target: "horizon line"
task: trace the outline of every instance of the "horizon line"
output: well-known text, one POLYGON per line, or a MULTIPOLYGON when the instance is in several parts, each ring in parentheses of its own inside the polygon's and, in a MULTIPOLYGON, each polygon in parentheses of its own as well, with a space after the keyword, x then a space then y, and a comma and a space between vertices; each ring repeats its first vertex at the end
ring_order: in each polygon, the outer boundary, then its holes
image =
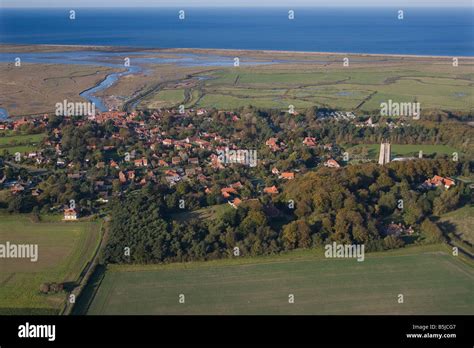
POLYGON ((376 5, 352 5, 348 6, 344 5, 297 5, 293 6, 279 5, 247 5, 243 6, 233 5, 205 5, 203 6, 191 4, 192 5, 181 6, 177 5, 139 6, 70 6, 66 7, 62 6, 0 6, 0 10, 3 9, 70 9, 74 8, 95 9, 117 9, 124 8, 122 9, 144 8, 142 9, 151 8, 205 8, 209 9, 218 8, 239 8, 243 9, 250 8, 263 8, 267 9, 276 8, 284 8, 288 9, 297 8, 345 8, 349 9, 360 8, 380 8, 403 9, 407 8, 430 9, 442 8, 444 9, 448 8, 455 9, 469 9, 474 10, 474 6, 456 5, 448 4, 424 6, 416 5, 399 6, 378 4, 376 5))

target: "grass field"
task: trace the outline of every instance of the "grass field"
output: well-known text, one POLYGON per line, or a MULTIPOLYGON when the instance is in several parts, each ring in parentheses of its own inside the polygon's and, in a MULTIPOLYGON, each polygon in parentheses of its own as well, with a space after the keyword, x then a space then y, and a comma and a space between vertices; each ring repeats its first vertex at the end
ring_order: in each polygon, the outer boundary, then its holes
POLYGON ((440 221, 441 223, 448 222, 455 235, 464 240, 468 242, 472 245, 474 245, 474 206, 468 206, 470 205, 464 207, 448 213, 443 215, 440 221))
POLYGON ((154 96, 153 100, 149 101, 144 101, 148 108, 155 109, 153 108, 172 107, 178 105, 183 102, 185 97, 184 94, 184 89, 170 89, 166 90, 161 90, 158 94, 154 96))
POLYGON ((474 272, 472 264, 449 255, 443 245, 434 245, 366 255, 364 263, 351 259, 324 259, 321 250, 301 250, 282 255, 165 265, 135 265, 109 266, 87 314, 449 314, 472 314, 474 310, 474 272), (398 294, 404 294, 404 304, 397 303, 398 294), (179 293, 185 295, 185 304, 178 302, 179 293), (289 304, 289 294, 295 295, 295 304, 289 304))
POLYGON ((0 137, 0 155, 5 153, 7 151, 11 154, 18 152, 22 154, 29 152, 35 151, 37 145, 45 138, 46 134, 42 133, 38 134, 12 135, 0 137))
POLYGON ((370 68, 356 66, 349 69, 335 66, 323 67, 317 65, 301 64, 290 66, 266 66, 222 69, 208 74, 211 78, 207 80, 199 87, 202 96, 194 105, 198 107, 235 108, 250 105, 266 108, 280 108, 287 109, 291 103, 298 109, 303 109, 313 105, 320 106, 327 106, 339 109, 367 111, 379 110, 381 102, 386 102, 390 99, 394 102, 412 102, 416 99, 420 104, 422 109, 472 110, 473 106, 471 101, 474 96, 472 85, 473 80, 467 66, 453 74, 435 63, 422 65, 414 63, 402 62, 397 66, 387 66, 374 62, 370 68))
POLYGON ((38 292, 40 284, 44 282, 75 282, 90 259, 99 241, 99 224, 92 222, 75 222, 71 223, 59 222, 45 222, 33 223, 27 216, 13 215, 0 215, 0 243, 8 242, 18 244, 38 244, 38 261, 34 262, 24 259, 0 259, 0 314, 54 314, 58 312, 65 299, 65 293, 42 295, 38 292))
MULTIPOLYGON (((392 144, 391 149, 392 157, 403 156, 407 157, 411 156, 418 157, 420 149, 423 153, 423 155, 431 155, 435 153, 438 155, 445 155, 452 156, 453 152, 457 152, 461 157, 461 153, 453 147, 445 145, 414 145, 392 144)), ((359 153, 365 149, 369 158, 374 159, 378 158, 379 153, 380 149, 380 144, 362 144, 346 148, 349 154, 350 155, 359 153)))

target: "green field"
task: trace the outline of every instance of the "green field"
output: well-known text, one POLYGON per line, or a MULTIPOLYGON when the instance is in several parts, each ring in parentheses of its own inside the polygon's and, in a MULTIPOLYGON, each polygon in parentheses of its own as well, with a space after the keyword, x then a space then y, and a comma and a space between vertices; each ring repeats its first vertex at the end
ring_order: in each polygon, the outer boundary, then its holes
POLYGON ((55 314, 60 310, 66 297, 65 293, 43 295, 39 293, 39 285, 44 282, 76 282, 84 268, 91 258, 99 242, 99 224, 92 222, 45 222, 33 223, 27 216, 13 215, 0 215, 0 243, 8 242, 18 244, 38 244, 38 262, 32 262, 28 259, 0 259, 0 314, 55 314))
POLYGON ((12 155, 18 152, 23 154, 29 152, 35 151, 38 144, 45 138, 46 134, 41 133, 39 134, 13 135, 4 136, 0 136, 0 154, 4 154, 7 150, 12 155))
POLYGON ((448 254, 445 246, 434 245, 366 255, 364 263, 351 259, 324 259, 321 250, 301 250, 281 255, 253 258, 238 258, 213 261, 163 265, 133 265, 109 266, 89 308, 88 314, 449 314, 472 314, 474 310, 474 270, 472 264, 448 254), (404 295, 404 304, 397 303, 399 293, 404 295), (295 295, 295 304, 289 304, 289 294, 295 295), (180 294, 185 296, 185 304, 177 302, 180 294))
POLYGON ((440 221, 442 223, 448 221, 450 229, 452 229, 457 236, 463 240, 468 242, 472 245, 474 245, 474 206, 466 206, 456 210, 443 215, 440 221))
MULTIPOLYGON (((435 153, 438 155, 445 155, 452 156, 453 152, 458 152, 459 156, 461 156, 461 152, 454 148, 450 146, 444 145, 408 145, 392 144, 391 147, 392 158, 394 157, 401 156, 410 157, 408 156, 418 157, 420 149, 423 153, 423 155, 431 155, 435 153)), ((369 158, 373 159, 377 158, 380 151, 380 144, 359 144, 359 145, 348 147, 346 149, 350 155, 353 154, 358 154, 365 149, 369 158)))
POLYGON ((171 107, 178 105, 183 102, 185 97, 184 94, 184 89, 168 89, 164 90, 161 90, 150 99, 143 102, 148 108, 152 108, 171 107))
POLYGON ((374 63, 373 68, 361 67, 347 69, 334 67, 326 70, 316 65, 296 65, 291 69, 275 66, 246 67, 223 69, 207 74, 210 78, 198 87, 201 97, 193 106, 200 107, 212 107, 228 109, 251 105, 264 108, 278 108, 287 109, 291 103, 299 110, 312 106, 326 106, 338 109, 368 111, 379 110, 381 102, 386 102, 390 99, 394 102, 412 102, 416 99, 420 104, 422 110, 434 109, 473 110, 471 101, 474 96, 472 85, 473 80, 471 75, 465 73, 469 70, 459 71, 457 75, 438 65, 420 65, 406 62, 400 66, 385 66, 374 63))

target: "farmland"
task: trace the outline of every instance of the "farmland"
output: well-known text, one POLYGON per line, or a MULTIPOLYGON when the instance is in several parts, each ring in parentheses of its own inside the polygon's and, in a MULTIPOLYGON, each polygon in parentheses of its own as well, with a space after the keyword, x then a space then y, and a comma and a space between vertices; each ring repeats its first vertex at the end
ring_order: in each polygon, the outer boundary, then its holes
POLYGON ((451 229, 455 231, 457 236, 461 239, 467 242, 474 246, 474 206, 468 205, 464 207, 448 213, 443 215, 441 219, 441 223, 449 223, 451 229))
POLYGON ((322 255, 322 250, 301 250, 282 255, 251 258, 239 258, 202 262, 162 265, 109 265, 101 284, 89 308, 88 314, 442 314, 468 314, 474 311, 473 285, 474 273, 472 263, 452 257, 442 245, 412 247, 394 251, 366 255, 364 263, 351 259, 325 259, 322 255), (396 297, 403 293, 405 303, 399 304, 396 297), (295 304, 288 303, 289 294, 295 295, 295 304), (185 303, 178 303, 179 294, 185 295, 185 303))
MULTIPOLYGON (((418 157, 420 151, 422 151, 423 155, 431 155, 436 154, 441 156, 445 155, 448 156, 452 156, 454 152, 458 152, 459 156, 462 154, 456 149, 450 146, 444 145, 412 145, 396 144, 392 144, 391 147, 392 157, 402 156, 409 157, 409 156, 418 157)), ((376 159, 379 153, 380 149, 380 144, 359 144, 359 145, 346 147, 349 155, 354 154, 364 154, 370 159, 376 159)))
POLYGON ((35 151, 37 145, 45 138, 45 133, 40 134, 10 135, 0 137, 0 154, 4 154, 7 150, 11 154, 18 152, 22 154, 27 153, 25 152, 35 151))
POLYGON ((32 222, 27 216, 13 215, 1 215, 0 220, 0 243, 8 242, 18 244, 38 244, 38 262, 32 262, 28 259, 0 259, 0 314, 55 314, 59 312, 65 299, 65 293, 43 295, 39 294, 39 285, 44 282, 64 282, 70 286, 77 281, 81 273, 93 254, 99 242, 99 224, 92 222, 76 222, 72 223, 56 222, 32 222))

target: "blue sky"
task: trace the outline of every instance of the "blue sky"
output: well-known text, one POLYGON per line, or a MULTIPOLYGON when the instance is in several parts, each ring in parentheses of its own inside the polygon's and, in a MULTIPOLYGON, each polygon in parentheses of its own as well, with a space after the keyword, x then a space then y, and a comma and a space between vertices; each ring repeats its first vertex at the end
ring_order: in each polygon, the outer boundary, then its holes
POLYGON ((226 0, 121 0, 0 0, 0 7, 57 7, 68 8, 91 7, 196 7, 200 6, 205 7, 273 7, 279 6, 291 8, 294 7, 315 6, 326 7, 378 7, 382 6, 399 8, 412 7, 472 7, 472 0, 329 0, 226 0))

